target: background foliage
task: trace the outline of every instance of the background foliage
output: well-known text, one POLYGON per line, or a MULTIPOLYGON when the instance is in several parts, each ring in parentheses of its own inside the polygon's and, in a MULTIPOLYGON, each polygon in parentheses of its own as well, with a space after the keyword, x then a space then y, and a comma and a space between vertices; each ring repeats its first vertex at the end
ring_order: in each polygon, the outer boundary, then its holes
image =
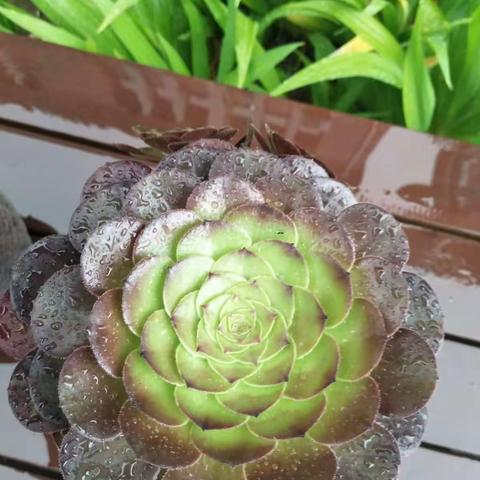
POLYGON ((480 144, 480 0, 314 0, 296 1, 272 0, 0 0, 0 31, 12 33, 28 33, 42 40, 169 70, 185 75, 214 79, 219 82, 276 96, 285 95, 320 106, 406 126, 480 144))

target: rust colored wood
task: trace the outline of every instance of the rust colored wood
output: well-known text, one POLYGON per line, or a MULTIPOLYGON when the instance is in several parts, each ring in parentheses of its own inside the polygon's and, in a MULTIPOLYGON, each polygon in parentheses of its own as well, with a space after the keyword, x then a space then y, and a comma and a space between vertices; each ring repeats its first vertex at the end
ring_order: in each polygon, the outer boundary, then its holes
POLYGON ((358 188, 359 198, 377 203, 406 220, 454 231, 462 231, 480 237, 480 148, 455 141, 409 131, 401 128, 329 111, 308 105, 246 92, 206 81, 179 76, 163 71, 46 44, 23 37, 0 35, 0 117, 35 125, 47 129, 105 143, 129 141, 131 125, 138 124, 163 128, 202 125, 230 125, 243 129, 251 122, 260 125, 268 122, 273 128, 304 147, 330 166, 341 179, 358 188))

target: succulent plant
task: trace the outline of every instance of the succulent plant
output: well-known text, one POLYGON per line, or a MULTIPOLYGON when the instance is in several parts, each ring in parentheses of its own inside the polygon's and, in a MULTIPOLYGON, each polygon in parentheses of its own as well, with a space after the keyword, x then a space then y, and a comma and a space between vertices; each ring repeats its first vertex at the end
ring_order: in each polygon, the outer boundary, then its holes
POLYGON ((0 194, 0 292, 8 289, 10 278, 10 270, 16 258, 31 242, 27 229, 22 219, 13 206, 4 195, 0 194))
POLYGON ((144 160, 123 160, 107 164, 96 171, 83 187, 81 203, 72 216, 69 235, 50 236, 32 245, 13 267, 10 304, 6 301, 0 322, 15 320, 25 327, 16 341, 23 357, 13 374, 9 389, 10 404, 17 418, 31 430, 45 432, 68 430, 61 445, 60 464, 65 480, 85 478, 119 479, 212 480, 354 480, 387 480, 396 479, 401 455, 418 447, 426 423, 426 406, 437 380, 435 355, 443 340, 443 318, 436 295, 422 278, 404 270, 409 255, 408 240, 396 218, 372 204, 357 202, 350 188, 338 181, 304 151, 270 131, 265 138, 253 129, 241 145, 233 144, 231 129, 203 129, 184 132, 140 131, 151 148, 128 151, 144 160), (264 150, 248 146, 255 137, 264 150))

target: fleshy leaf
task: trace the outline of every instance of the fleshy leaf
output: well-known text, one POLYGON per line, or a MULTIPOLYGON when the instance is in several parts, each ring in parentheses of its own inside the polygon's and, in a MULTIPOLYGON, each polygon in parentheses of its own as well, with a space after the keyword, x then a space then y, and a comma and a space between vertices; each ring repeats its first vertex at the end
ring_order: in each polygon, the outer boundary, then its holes
POLYGON ((375 304, 382 314, 385 322, 386 330, 389 335, 397 331, 404 321, 408 310, 409 297, 408 296, 408 285, 399 268, 383 259, 374 257, 367 257, 356 263, 352 271, 352 277, 353 294, 355 298, 363 298, 368 300, 375 304))
POLYGON ((330 448, 324 445, 319 445, 307 438, 291 439, 280 441, 277 447, 273 452, 253 463, 246 465, 245 469, 248 480, 319 480, 334 480, 337 466, 335 455, 330 448))
POLYGON ((9 293, 5 292, 0 298, 0 351, 16 361, 20 360, 35 347, 35 343, 33 339, 32 333, 29 327, 17 317, 17 315, 13 312, 9 293))
POLYGON ((123 316, 126 323, 133 332, 138 335, 140 334, 147 318, 155 311, 163 308, 163 299, 162 293, 168 271, 173 262, 167 257, 151 257, 143 260, 135 266, 126 279, 123 287, 122 308, 123 316))
POLYGON ((143 223, 127 216, 104 224, 94 231, 87 241, 81 256, 81 262, 84 284, 91 293, 99 295, 110 289, 121 287, 124 280, 132 268, 131 258, 133 249, 133 244, 138 234, 143 227, 143 223))
POLYGON ((288 285, 293 285, 303 287, 308 286, 309 276, 302 256, 293 245, 276 240, 271 240, 267 241, 259 241, 248 249, 269 264, 278 280, 288 285))
POLYGON ((10 292, 12 305, 14 311, 22 321, 28 324, 30 321, 30 314, 32 307, 32 303, 37 295, 39 289, 51 275, 66 266, 74 265, 79 263, 80 256, 70 242, 67 236, 63 235, 52 235, 46 237, 31 245, 12 267, 10 292))
POLYGON ((128 190, 127 186, 120 184, 113 184, 113 185, 103 188, 92 193, 76 208, 71 218, 69 226, 69 237, 74 247, 81 252, 90 234, 99 226, 120 216, 128 190))
POLYGON ((349 207, 343 211, 339 218, 339 222, 351 239, 354 246, 356 260, 371 256, 379 257, 396 264, 402 267, 407 262, 409 255, 409 249, 408 240, 404 232, 400 223, 391 215, 375 205, 366 203, 359 203, 349 207))
POLYGON ((223 393, 217 394, 217 399, 231 410, 239 413, 253 416, 257 416, 276 402, 280 397, 284 389, 284 385, 282 384, 267 386, 258 386, 252 385, 245 381, 240 381, 230 389, 223 393))
POLYGON ((177 335, 181 343, 188 349, 195 352, 197 344, 197 334, 199 318, 197 314, 196 304, 197 296, 197 292, 191 292, 191 293, 182 298, 173 312, 171 320, 177 335))
POLYGON ((323 331, 326 319, 326 315, 320 306, 315 297, 306 290, 301 288, 295 287, 294 292, 295 312, 292 323, 289 328, 289 333, 295 344, 298 358, 309 353, 318 342, 323 331))
POLYGON ((271 154, 261 150, 256 150, 245 148, 234 150, 218 157, 213 163, 209 174, 210 178, 215 178, 219 176, 224 176, 231 175, 250 182, 254 182, 266 174, 278 160, 277 156, 271 154))
POLYGON ((396 480, 400 463, 400 456, 398 447, 392 435, 387 430, 375 424, 373 428, 351 441, 333 449, 338 459, 338 463, 337 480, 357 480, 361 478, 363 480, 396 480))
POLYGON ((199 219, 193 211, 179 209, 169 211, 164 213, 147 225, 137 238, 134 247, 133 256, 136 263, 145 257, 159 256, 168 257, 175 260, 176 248, 179 240, 188 230, 199 222, 199 219))
POLYGON ((93 306, 90 318, 89 339, 92 350, 97 360, 104 370, 112 376, 119 377, 122 375, 123 366, 126 358, 131 351, 139 346, 140 340, 129 329, 124 321, 121 307, 122 295, 122 289, 114 289, 106 292, 101 296, 93 306))
POLYGON ((381 413, 389 415, 408 416, 416 412, 428 402, 435 388, 437 377, 437 373, 435 357, 428 344, 415 333, 406 329, 400 329, 387 343, 385 351, 381 361, 372 374, 379 385, 381 394, 381 413))
POLYGON ((260 191, 250 183, 238 178, 231 176, 219 176, 202 183, 195 188, 187 201, 187 208, 191 209, 200 217, 205 220, 220 220, 226 212, 230 209, 240 205, 248 204, 252 205, 264 203, 264 198, 260 191))
POLYGON ((184 383, 179 373, 175 359, 176 352, 179 342, 173 327, 172 322, 164 310, 159 310, 151 315, 145 324, 142 334, 141 348, 142 354, 155 371, 165 380, 170 383, 180 385, 184 383))
POLYGON ((250 238, 252 243, 264 240, 277 240, 294 244, 296 241, 296 232, 295 227, 291 219, 279 210, 265 205, 247 205, 234 208, 227 213, 223 220, 244 231, 250 238))
POLYGON ((59 405, 58 384, 60 372, 63 365, 63 361, 49 356, 43 352, 37 351, 32 361, 28 375, 28 382, 30 386, 30 390, 31 398, 35 408, 43 418, 58 426, 59 430, 67 427, 67 421, 59 405))
POLYGON ((227 254, 217 260, 210 271, 213 273, 225 273, 238 275, 248 279, 258 276, 269 275, 273 275, 273 272, 271 268, 266 262, 256 255, 245 249, 240 250, 227 254))
POLYGON ((234 146, 226 140, 230 139, 229 134, 216 138, 207 138, 205 132, 200 129, 192 131, 187 138, 185 135, 181 140, 170 138, 169 147, 182 148, 165 157, 158 165, 156 170, 168 170, 175 168, 183 172, 191 174, 202 179, 207 177, 212 164, 217 158, 221 158, 230 151, 235 150, 234 146))
POLYGON ((319 209, 311 208, 305 208, 291 212, 291 216, 296 226, 298 234, 297 249, 303 253, 307 253, 313 250, 332 256, 345 270, 350 270, 354 261, 354 252, 352 243, 346 233, 339 226, 335 219, 319 209))
POLYGON ((76 350, 66 359, 60 375, 59 384, 59 390, 60 404, 65 415, 71 424, 76 425, 89 437, 102 439, 109 438, 119 433, 118 416, 121 407, 127 398, 121 380, 111 377, 100 367, 89 347, 81 347, 76 350))
POLYGON ((36 409, 31 397, 30 388, 28 377, 32 361, 35 355, 35 351, 27 354, 14 369, 8 387, 8 401, 14 415, 21 424, 33 432, 53 432, 63 429, 57 423, 53 423, 43 418, 36 409))
POLYGON ((365 378, 354 382, 348 382, 337 380, 324 391, 327 398, 327 406, 325 411, 318 421, 308 432, 311 437, 320 443, 333 444, 345 442, 354 438, 364 432, 372 426, 378 411, 380 402, 380 396, 378 386, 369 376, 365 378))
POLYGON ((353 193, 345 184, 330 178, 326 178, 324 179, 319 179, 316 185, 317 190, 323 199, 323 207, 326 213, 331 216, 336 217, 346 208, 357 203, 357 201, 353 193))
POLYGON ((211 222, 205 222, 189 230, 180 240, 177 247, 177 259, 181 260, 190 256, 198 255, 202 255, 217 259, 226 254, 249 246, 250 240, 248 236, 240 230, 234 229, 230 225, 220 221, 213 221, 211 222))
POLYGON ((410 416, 406 417, 389 416, 379 415, 376 420, 378 424, 390 432, 396 440, 402 456, 407 456, 416 450, 419 446, 424 435, 428 418, 427 408, 424 407, 416 413, 410 416))
POLYGON ((272 385, 288 381, 289 376, 294 360, 295 351, 293 344, 289 343, 275 355, 259 363, 258 370, 253 374, 247 378, 248 383, 255 385, 272 385))
POLYGON ((151 167, 138 161, 126 160, 107 163, 98 168, 90 178, 86 182, 82 191, 82 199, 86 198, 102 189, 110 187, 112 185, 123 185, 127 187, 132 186, 145 176, 151 172, 151 167))
POLYGON ((143 178, 131 188, 126 200, 126 204, 124 210, 124 214, 132 216, 147 222, 151 221, 167 211, 172 209, 185 207, 186 202, 194 187, 199 183, 199 179, 194 174, 175 168, 156 171, 143 178))
POLYGON ((170 268, 165 281, 163 293, 163 299, 166 312, 170 315, 182 297, 195 290, 198 290, 203 282, 206 278, 214 262, 211 258, 204 256, 192 256, 175 264, 170 268))
POLYGON ((232 428, 243 423, 246 417, 227 408, 218 401, 215 394, 201 391, 192 388, 184 387, 176 387, 175 397, 179 406, 184 413, 203 430, 232 428))
POLYGON ((219 461, 233 466, 259 459, 271 451, 275 445, 275 441, 262 438, 254 434, 244 425, 228 429, 218 430, 203 430, 195 424, 192 429, 192 438, 195 444, 203 453, 219 461))
POLYGON ((443 341, 444 333, 444 315, 442 311, 436 294, 427 282, 419 276, 413 273, 407 272, 402 273, 407 282, 409 295, 409 305, 405 322, 405 327, 411 329, 421 336, 429 345, 435 353, 438 353, 443 341))
POLYGON ((377 307, 371 303, 365 300, 358 299, 353 302, 352 308, 345 320, 334 328, 328 330, 328 334, 334 338, 339 347, 341 360, 337 374, 338 378, 349 380, 355 380, 369 373, 379 362, 383 353, 387 337, 383 318, 377 307))
POLYGON ((208 392, 221 392, 230 388, 230 383, 212 368, 205 358, 193 354, 180 345, 177 350, 177 364, 179 371, 187 386, 200 390, 208 392))
POLYGON ((274 305, 276 309, 280 312, 285 319, 288 325, 291 324, 294 313, 295 307, 292 287, 284 284, 273 277, 265 276, 262 277, 254 278, 255 282, 268 298, 271 305, 274 305))
POLYGON ((92 440, 84 436, 77 428, 73 427, 63 438, 59 455, 59 464, 64 480, 76 480, 80 478, 100 478, 104 480, 156 480, 159 472, 159 467, 137 460, 134 453, 122 435, 116 437, 110 440, 92 440))
POLYGON ((319 393, 335 381, 339 357, 338 348, 336 342, 325 333, 312 351, 300 358, 296 360, 289 376, 289 380, 284 394, 290 397, 300 399, 308 398, 319 393))
POLYGON ((293 399, 284 397, 279 399, 275 404, 255 418, 251 418, 248 422, 248 427, 255 433, 265 438, 289 439, 295 437, 303 437, 308 430, 314 425, 324 410, 326 402, 324 395, 321 393, 310 398, 302 400, 293 399))
POLYGON ((162 424, 133 406, 130 402, 126 402, 120 412, 119 421, 122 432, 131 447, 139 458, 149 463, 163 467, 172 468, 184 467, 192 464, 200 457, 200 453, 195 447, 191 439, 191 425, 188 423, 182 426, 172 427, 162 424))
POLYGON ((32 309, 31 316, 32 321, 31 325, 34 338, 40 349, 56 357, 66 357, 77 347, 88 344, 87 328, 89 324, 89 314, 96 298, 86 291, 82 283, 80 265, 65 267, 52 275, 39 290, 32 309))
POLYGON ((349 273, 342 269, 338 263, 332 258, 322 254, 313 253, 305 255, 305 259, 310 275, 310 283, 308 289, 317 299, 327 318, 326 326, 331 327, 342 321, 346 316, 351 308, 352 298, 352 289, 349 273))
POLYGON ((260 191, 268 204, 286 213, 290 213, 293 210, 308 207, 321 208, 323 205, 322 197, 316 188, 316 179, 312 178, 306 179, 289 174, 277 176, 275 173, 264 176, 255 183, 256 188, 260 191))
POLYGON ((214 298, 226 293, 232 288, 237 293, 237 285, 241 282, 245 282, 244 278, 239 275, 230 274, 221 274, 211 273, 199 289, 197 300, 197 311, 200 312, 202 308, 205 308, 214 298))
POLYGON ((154 418, 163 424, 173 426, 178 426, 186 423, 187 419, 177 405, 175 398, 175 386, 165 381, 156 373, 145 359, 141 356, 139 350, 134 350, 127 358, 123 372, 123 381, 128 396, 131 402, 145 413, 154 418))
POLYGON ((182 469, 168 470, 162 480, 189 480, 193 479, 210 480, 228 479, 229 480, 245 480, 243 465, 232 467, 222 462, 219 462, 205 455, 203 455, 196 463, 189 467, 182 469))

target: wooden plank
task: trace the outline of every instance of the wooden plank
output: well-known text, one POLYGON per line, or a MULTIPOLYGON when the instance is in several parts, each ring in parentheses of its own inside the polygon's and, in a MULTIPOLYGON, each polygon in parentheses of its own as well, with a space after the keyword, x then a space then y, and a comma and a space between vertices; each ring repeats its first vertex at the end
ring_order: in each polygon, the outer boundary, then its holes
POLYGON ((429 421, 424 439, 431 443, 466 451, 471 453, 480 454, 479 432, 480 428, 480 378, 480 349, 463 345, 450 341, 446 341, 438 358, 439 374, 440 380, 436 391, 429 405, 429 421))
POLYGON ((31 480, 35 479, 38 480, 44 480, 45 477, 41 477, 30 475, 32 474, 22 472, 18 470, 11 468, 0 466, 0 478, 3 480, 31 480))
POLYGON ((399 480, 478 480, 480 477, 480 462, 465 459, 430 451, 424 449, 420 449, 416 452, 403 460, 400 471, 399 480))
POLYGON ((32 215, 50 224, 61 232, 66 232, 71 215, 78 204, 81 188, 84 182, 98 166, 112 159, 103 155, 97 155, 61 145, 0 131, 0 143, 2 147, 2 160, 0 164, 0 190, 11 200, 22 215, 32 215))
POLYGON ((276 130, 303 146, 332 167, 340 178, 359 188, 359 197, 374 201, 407 220, 480 235, 480 148, 454 141, 405 130, 401 128, 321 109, 308 105, 246 92, 202 80, 178 76, 167 72, 46 44, 30 39, 0 34, 0 117, 104 142, 125 141, 132 125, 141 124, 165 129, 175 127, 211 124, 230 125, 243 129, 251 122, 261 125, 268 123, 276 130))

